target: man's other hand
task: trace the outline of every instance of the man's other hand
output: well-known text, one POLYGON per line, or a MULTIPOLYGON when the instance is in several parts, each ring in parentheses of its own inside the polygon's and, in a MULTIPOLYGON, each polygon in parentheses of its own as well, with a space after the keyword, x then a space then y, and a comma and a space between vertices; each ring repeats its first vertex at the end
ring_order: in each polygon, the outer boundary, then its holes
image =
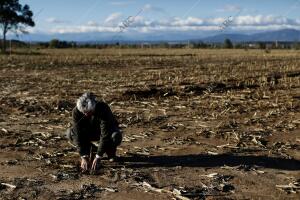
POLYGON ((86 172, 88 169, 88 158, 82 157, 81 160, 81 168, 83 172, 86 172))
POLYGON ((100 166, 100 158, 99 157, 95 157, 95 159, 93 161, 91 169, 92 171, 96 171, 99 170, 100 166))

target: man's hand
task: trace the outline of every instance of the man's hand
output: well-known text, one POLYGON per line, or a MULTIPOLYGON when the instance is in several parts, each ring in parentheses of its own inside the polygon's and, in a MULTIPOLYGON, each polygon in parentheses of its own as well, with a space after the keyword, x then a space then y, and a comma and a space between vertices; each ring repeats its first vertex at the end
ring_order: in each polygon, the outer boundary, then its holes
POLYGON ((88 163, 88 158, 82 157, 81 160, 81 168, 83 172, 86 172, 88 169, 88 165, 89 161, 88 163))
POLYGON ((101 161, 100 157, 95 157, 95 159, 93 161, 91 169, 92 171, 96 171, 99 170, 100 166, 100 159, 101 161))

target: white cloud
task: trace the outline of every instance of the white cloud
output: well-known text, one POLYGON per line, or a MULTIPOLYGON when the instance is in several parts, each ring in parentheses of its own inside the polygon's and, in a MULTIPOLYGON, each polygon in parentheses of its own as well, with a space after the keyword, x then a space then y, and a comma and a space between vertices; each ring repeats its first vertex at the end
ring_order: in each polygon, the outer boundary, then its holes
POLYGON ((46 22, 50 23, 59 24, 66 23, 67 21, 62 20, 52 17, 49 18, 48 19, 47 17, 46 22))
POLYGON ((234 5, 225 5, 223 8, 219 9, 217 9, 217 12, 237 12, 242 10, 240 6, 234 5))
MULTIPOLYGON (((183 32, 194 31, 214 31, 219 30, 225 21, 228 21, 228 18, 223 17, 213 18, 203 18, 191 17, 181 18, 175 17, 170 19, 154 20, 150 20, 145 18, 141 16, 136 16, 133 20, 124 31, 125 32, 134 31, 143 33, 147 32, 162 31, 179 31, 183 32)), ((227 23, 226 28, 234 30, 247 30, 251 31, 260 30, 276 30, 282 28, 289 28, 300 29, 300 19, 291 19, 284 17, 275 16, 269 15, 268 16, 258 15, 250 16, 252 15, 245 15, 230 19, 230 23, 227 23)), ((121 15, 120 13, 114 13, 106 19, 104 24, 98 24, 92 21, 83 26, 56 27, 52 32, 67 33, 94 32, 120 32, 120 26, 122 22, 117 23, 117 21, 121 15)))
POLYGON ((234 19, 234 24, 237 25, 243 26, 250 25, 254 26, 273 25, 284 25, 288 24, 293 25, 299 25, 299 21, 286 18, 287 17, 278 17, 270 15, 266 16, 260 15, 253 16, 247 15, 245 16, 239 16, 234 19))
POLYGON ((50 30, 50 33, 58 33, 62 34, 67 33, 80 33, 97 32, 118 32, 119 29, 115 27, 107 27, 101 26, 97 27, 93 26, 89 26, 83 25, 85 26, 79 26, 61 27, 57 27, 50 30))
POLYGON ((123 15, 120 13, 113 13, 107 17, 104 22, 107 24, 113 24, 120 20, 120 17, 123 15))
POLYGON ((88 21, 87 24, 89 26, 99 26, 99 24, 97 22, 93 21, 88 21))
POLYGON ((144 11, 153 12, 164 13, 165 15, 166 12, 163 8, 157 7, 150 4, 146 4, 143 8, 142 10, 144 11))

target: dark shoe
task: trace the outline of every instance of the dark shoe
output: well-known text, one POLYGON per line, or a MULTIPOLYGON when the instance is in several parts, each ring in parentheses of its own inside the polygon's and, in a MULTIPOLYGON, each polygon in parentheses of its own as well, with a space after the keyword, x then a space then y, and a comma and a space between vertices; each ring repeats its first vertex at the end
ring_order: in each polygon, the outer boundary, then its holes
POLYGON ((108 159, 109 162, 116 162, 117 158, 116 153, 117 149, 116 148, 112 148, 106 151, 106 152, 108 159))
POLYGON ((107 148, 106 152, 108 159, 116 157, 116 151, 117 151, 116 147, 112 147, 108 149, 107 148))

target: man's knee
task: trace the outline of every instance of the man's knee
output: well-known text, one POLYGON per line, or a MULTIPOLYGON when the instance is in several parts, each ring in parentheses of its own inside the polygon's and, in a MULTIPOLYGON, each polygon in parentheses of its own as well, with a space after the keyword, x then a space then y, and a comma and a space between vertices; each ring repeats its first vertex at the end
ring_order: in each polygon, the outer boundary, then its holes
POLYGON ((68 140, 72 140, 72 132, 71 128, 68 128, 65 133, 65 135, 68 140))
POLYGON ((76 136, 73 130, 71 129, 73 128, 68 128, 65 133, 66 138, 74 145, 77 146, 77 141, 76 143, 77 139, 76 141, 76 136))
POLYGON ((122 132, 119 130, 112 133, 112 140, 115 146, 119 146, 121 144, 122 140, 122 132))

